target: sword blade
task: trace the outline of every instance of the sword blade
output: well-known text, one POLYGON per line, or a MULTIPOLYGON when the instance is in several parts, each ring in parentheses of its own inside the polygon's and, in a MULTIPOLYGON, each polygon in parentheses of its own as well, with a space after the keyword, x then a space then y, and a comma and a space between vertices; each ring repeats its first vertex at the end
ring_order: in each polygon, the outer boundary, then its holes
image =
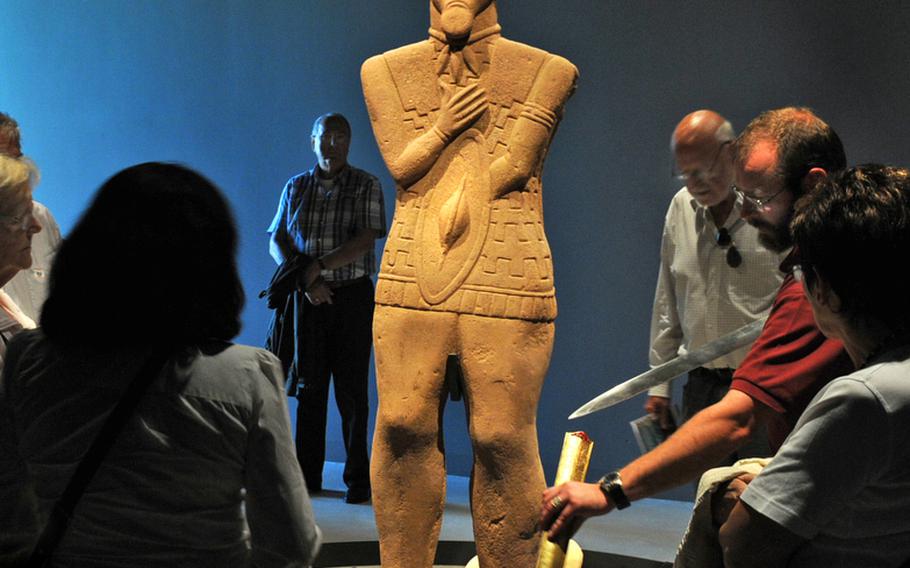
POLYGON ((651 369, 615 386, 586 403, 570 415, 569 420, 581 417, 625 401, 653 387, 666 382, 677 376, 710 362, 739 348, 752 343, 760 334, 767 318, 761 318, 713 341, 707 343, 699 348, 651 369))

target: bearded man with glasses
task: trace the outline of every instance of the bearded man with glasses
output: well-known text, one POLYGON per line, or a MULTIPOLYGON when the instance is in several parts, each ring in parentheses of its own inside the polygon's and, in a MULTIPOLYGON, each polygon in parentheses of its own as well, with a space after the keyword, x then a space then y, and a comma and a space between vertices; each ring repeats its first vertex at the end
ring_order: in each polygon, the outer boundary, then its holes
MULTIPOLYGON (((699 110, 684 116, 672 134, 673 178, 684 184, 672 200, 666 215, 661 245, 661 261, 652 314, 649 363, 656 366, 703 345, 767 315, 776 291, 783 278, 777 268, 782 259, 782 253, 771 251, 759 243, 757 230, 740 217, 744 200, 730 189, 733 178, 733 128, 725 118, 712 110, 699 110)), ((687 420, 703 409, 719 401, 726 395, 734 370, 749 351, 747 347, 728 354, 690 372, 683 391, 682 418, 687 420)), ((670 427, 671 382, 651 389, 645 408, 665 429, 670 427)), ((764 456, 769 453, 766 433, 760 428, 740 449, 718 463, 731 463, 740 457, 764 456)))

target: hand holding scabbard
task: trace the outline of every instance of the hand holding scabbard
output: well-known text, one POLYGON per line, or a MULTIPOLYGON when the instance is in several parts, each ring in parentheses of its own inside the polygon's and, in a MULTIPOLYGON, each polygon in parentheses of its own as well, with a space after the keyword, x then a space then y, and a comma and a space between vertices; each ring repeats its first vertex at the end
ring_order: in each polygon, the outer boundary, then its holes
MULTIPOLYGON (((586 476, 593 446, 593 441, 583 432, 570 432, 565 434, 564 442, 553 486, 557 486, 570 481, 584 481, 586 476)), ((574 556, 569 548, 570 536, 579 527, 573 526, 567 531, 563 532, 556 542, 549 541, 545 531, 542 535, 536 568, 569 568, 566 563, 568 550, 570 556, 574 556)), ((559 509, 565 504, 559 501, 559 497, 555 497, 546 505, 555 509, 559 509)), ((579 548, 577 552, 579 557, 573 564, 581 566, 580 558, 581 552, 579 548)), ((579 524, 582 519, 575 519, 572 524, 579 524)), ((573 559, 568 558, 571 564, 573 559)))

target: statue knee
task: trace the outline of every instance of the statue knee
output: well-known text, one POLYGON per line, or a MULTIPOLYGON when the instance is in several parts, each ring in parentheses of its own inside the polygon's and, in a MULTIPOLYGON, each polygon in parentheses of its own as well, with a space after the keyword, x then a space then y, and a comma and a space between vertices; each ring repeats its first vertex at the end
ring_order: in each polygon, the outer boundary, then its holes
POLYGON ((517 460, 521 461, 532 455, 536 455, 536 437, 535 428, 528 426, 516 426, 504 420, 496 422, 487 423, 482 426, 472 425, 471 434, 475 458, 478 463, 489 468, 495 468, 506 463, 513 463, 517 460))
POLYGON ((423 416, 418 415, 406 408, 383 409, 381 406, 377 413, 376 436, 395 459, 410 453, 417 453, 425 450, 433 445, 439 437, 438 430, 435 420, 428 420, 423 416))

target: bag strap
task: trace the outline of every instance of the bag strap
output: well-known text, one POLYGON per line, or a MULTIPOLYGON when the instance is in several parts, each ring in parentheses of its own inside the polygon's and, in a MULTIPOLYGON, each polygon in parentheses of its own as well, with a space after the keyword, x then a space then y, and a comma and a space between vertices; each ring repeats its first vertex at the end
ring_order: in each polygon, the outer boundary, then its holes
POLYGON ((66 531, 74 510, 87 486, 97 471, 127 421, 133 413, 148 386, 158 375, 170 356, 170 351, 161 349, 155 351, 143 364, 123 395, 107 418, 103 426, 79 464, 63 493, 52 509, 47 523, 27 563, 28 568, 38 568, 46 565, 51 560, 51 555, 66 531))

